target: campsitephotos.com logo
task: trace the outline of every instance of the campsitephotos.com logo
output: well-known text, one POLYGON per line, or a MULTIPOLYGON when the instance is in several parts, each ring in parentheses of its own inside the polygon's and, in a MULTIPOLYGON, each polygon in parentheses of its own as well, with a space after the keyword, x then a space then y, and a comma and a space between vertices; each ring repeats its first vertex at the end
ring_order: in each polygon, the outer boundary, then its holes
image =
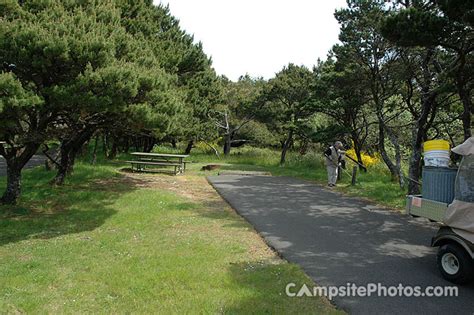
POLYGON ((344 286, 316 286, 310 287, 305 284, 298 286, 294 283, 288 283, 285 288, 286 295, 290 297, 325 297, 331 300, 336 297, 369 297, 373 296, 382 297, 457 297, 459 293, 459 290, 457 286, 428 286, 424 287, 399 284, 394 286, 386 286, 379 283, 369 283, 365 285, 359 285, 352 283, 348 283, 344 286))

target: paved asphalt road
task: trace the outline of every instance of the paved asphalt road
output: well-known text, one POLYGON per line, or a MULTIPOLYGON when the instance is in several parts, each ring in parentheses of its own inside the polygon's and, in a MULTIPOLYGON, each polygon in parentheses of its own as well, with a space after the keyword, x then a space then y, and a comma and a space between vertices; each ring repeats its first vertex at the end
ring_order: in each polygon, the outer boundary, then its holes
MULTIPOLYGON (((35 155, 37 156, 33 156, 31 160, 29 161, 25 167, 26 168, 30 168, 35 167, 41 165, 43 165, 45 160, 45 157, 41 155, 35 155)), ((6 163, 3 157, 0 157, 0 176, 6 176, 6 170, 7 168, 6 163)))
MULTIPOLYGON (((281 253, 284 258, 291 262, 299 264, 318 285, 327 286, 345 286, 348 282, 363 285, 370 283, 380 283, 385 286, 402 284, 425 287, 430 286, 447 286, 452 284, 441 278, 436 266, 436 250, 429 247, 430 241, 436 230, 436 226, 423 219, 415 219, 380 208, 355 198, 345 197, 311 183, 293 178, 261 176, 234 176, 212 176, 207 179, 231 205, 256 228, 271 246, 281 253)), ((333 303, 338 307, 352 314, 474 314, 474 284, 459 288, 459 297, 440 298, 340 297, 333 299, 333 303)))

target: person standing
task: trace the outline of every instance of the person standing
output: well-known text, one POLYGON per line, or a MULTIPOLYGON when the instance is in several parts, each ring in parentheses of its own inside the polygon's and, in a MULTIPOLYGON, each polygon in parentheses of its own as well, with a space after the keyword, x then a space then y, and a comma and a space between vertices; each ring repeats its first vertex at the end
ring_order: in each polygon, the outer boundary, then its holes
POLYGON ((338 169, 340 165, 343 155, 344 151, 342 151, 343 145, 341 141, 336 141, 333 145, 328 148, 324 153, 325 157, 325 161, 328 175, 328 187, 335 187, 336 185, 338 174, 338 169))

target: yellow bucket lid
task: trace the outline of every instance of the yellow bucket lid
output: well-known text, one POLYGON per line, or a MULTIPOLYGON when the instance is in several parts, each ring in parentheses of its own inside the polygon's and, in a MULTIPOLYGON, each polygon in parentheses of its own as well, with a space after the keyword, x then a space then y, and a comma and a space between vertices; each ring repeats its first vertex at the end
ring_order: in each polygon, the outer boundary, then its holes
POLYGON ((424 142, 423 147, 425 152, 430 151, 449 151, 450 149, 450 145, 448 141, 444 140, 432 140, 424 142))

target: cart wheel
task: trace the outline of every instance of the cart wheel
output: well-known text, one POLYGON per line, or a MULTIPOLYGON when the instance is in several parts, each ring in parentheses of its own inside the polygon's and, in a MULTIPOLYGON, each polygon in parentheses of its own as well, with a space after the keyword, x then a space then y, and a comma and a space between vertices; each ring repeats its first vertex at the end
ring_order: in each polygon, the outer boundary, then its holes
POLYGON ((472 280, 474 276, 474 265, 473 260, 464 249, 460 245, 453 243, 449 243, 451 244, 446 244, 439 247, 437 258, 437 264, 440 271, 443 277, 447 280, 454 283, 459 284, 464 284, 472 280))

